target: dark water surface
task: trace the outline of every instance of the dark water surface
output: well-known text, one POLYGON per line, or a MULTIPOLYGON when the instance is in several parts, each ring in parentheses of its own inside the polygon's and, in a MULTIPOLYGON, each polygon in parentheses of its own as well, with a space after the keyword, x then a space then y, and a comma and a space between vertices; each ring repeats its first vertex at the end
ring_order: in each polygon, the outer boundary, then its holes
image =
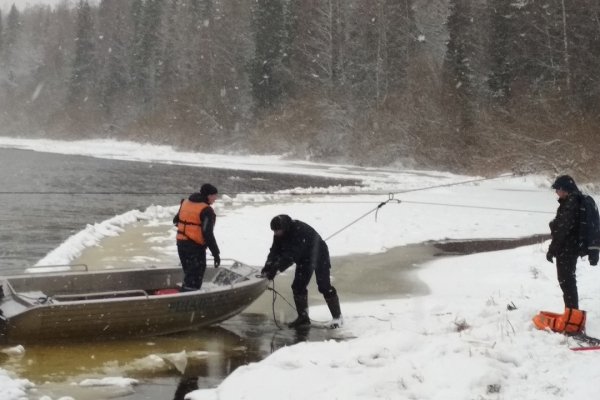
MULTIPOLYGON (((181 198, 198 189, 203 182, 210 182, 217 186, 221 194, 232 194, 243 192, 268 192, 299 187, 336 185, 343 181, 325 178, 200 168, 196 167, 100 159, 89 157, 54 154, 12 149, 0 149, 0 271, 10 269, 24 269, 34 264, 72 235, 80 231, 88 224, 100 222, 133 209, 143 210, 151 205, 177 205, 181 198)), ((348 180, 344 184, 354 184, 348 180)))

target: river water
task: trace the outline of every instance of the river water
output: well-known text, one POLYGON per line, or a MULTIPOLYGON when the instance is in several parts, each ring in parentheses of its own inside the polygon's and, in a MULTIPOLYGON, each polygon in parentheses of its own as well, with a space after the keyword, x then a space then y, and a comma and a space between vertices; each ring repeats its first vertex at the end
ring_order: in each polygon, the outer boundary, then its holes
MULTIPOLYGON (((301 187, 314 187, 356 183, 313 177, 236 171, 79 157, 10 149, 0 149, 0 273, 19 272, 34 264, 52 250, 90 223, 100 222, 133 209, 144 209, 150 205, 174 205, 205 182, 215 183, 221 193, 264 192, 301 187)), ((217 326, 192 332, 163 337, 114 341, 27 345, 24 354, 17 356, 6 356, 0 353, 0 367, 10 371, 19 377, 31 380, 37 386, 30 394, 30 400, 48 396, 54 399, 67 395, 79 400, 92 400, 122 398, 134 400, 182 399, 191 390, 215 386, 239 366, 262 359, 278 348, 303 341, 348 339, 341 330, 314 329, 300 332, 280 329, 273 319, 291 318, 293 310, 282 305, 277 315, 271 315, 272 295, 267 292, 243 313, 217 326), (101 379, 108 377, 134 378, 140 383, 134 387, 102 386, 82 386, 77 384, 88 378, 101 379)), ((335 283, 344 301, 373 299, 426 293, 427 289, 413 277, 416 265, 432 257, 435 250, 431 246, 419 245, 392 250, 384 254, 369 256, 369 274, 365 272, 366 257, 344 257, 336 259, 335 283), (377 291, 369 282, 377 281, 377 291)), ((277 289, 287 300, 292 298, 289 286, 292 274, 283 274, 277 281, 277 289)), ((310 304, 322 304, 323 300, 316 290, 310 290, 310 304)))
POLYGON ((341 181, 323 178, 213 169, 140 162, 120 161, 10 149, 0 149, 0 271, 8 269, 23 269, 35 263, 70 236, 91 223, 100 222, 133 209, 144 209, 150 205, 177 205, 182 197, 186 197, 204 182, 211 182, 219 188, 220 193, 265 192, 311 186, 327 186, 340 183, 341 181))

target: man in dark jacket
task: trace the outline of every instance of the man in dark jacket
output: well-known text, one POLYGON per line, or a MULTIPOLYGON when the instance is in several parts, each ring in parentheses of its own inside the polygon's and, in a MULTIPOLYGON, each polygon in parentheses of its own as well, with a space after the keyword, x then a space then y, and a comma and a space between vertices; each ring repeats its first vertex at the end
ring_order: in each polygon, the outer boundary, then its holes
POLYGON ((555 218, 549 223, 552 239, 546 257, 549 262, 553 262, 553 258, 556 258, 557 274, 558 281, 562 291, 565 307, 572 309, 579 309, 576 276, 576 265, 579 254, 579 244, 580 198, 581 194, 573 179, 567 175, 562 175, 557 178, 552 186, 558 196, 559 205, 555 218))
POLYGON ((324 297, 333 318, 329 326, 336 329, 343 323, 337 291, 330 283, 330 271, 331 267, 329 253, 327 245, 318 233, 310 225, 298 220, 293 220, 287 215, 278 215, 272 219, 270 226, 274 233, 273 242, 265 265, 261 273, 269 279, 273 280, 277 272, 285 270, 295 263, 296 267, 292 288, 298 317, 287 326, 295 328, 311 325, 308 313, 307 287, 314 271, 316 278, 318 289, 324 297))
POLYGON ((210 184, 203 184, 199 192, 192 193, 187 200, 182 200, 180 208, 172 221, 177 227, 177 244, 178 252, 184 274, 184 278, 181 291, 191 291, 200 289, 206 268, 206 248, 210 250, 214 260, 214 267, 220 266, 220 252, 213 232, 216 219, 216 215, 211 205, 217 200, 217 188, 210 184))

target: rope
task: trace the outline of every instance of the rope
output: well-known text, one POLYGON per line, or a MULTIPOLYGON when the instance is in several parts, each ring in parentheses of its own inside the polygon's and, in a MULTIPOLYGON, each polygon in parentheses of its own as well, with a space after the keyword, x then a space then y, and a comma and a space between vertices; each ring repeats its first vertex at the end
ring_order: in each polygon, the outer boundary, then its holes
POLYGON ((457 204, 442 203, 428 202, 423 202, 402 200, 403 203, 412 204, 429 205, 436 206, 455 207, 460 208, 481 209, 486 210, 505 211, 518 212, 531 213, 550 214, 554 214, 554 212, 543 211, 537 210, 531 210, 510 208, 492 207, 480 206, 457 204))
POLYGON ((448 187, 471 183, 486 181, 509 177, 513 177, 516 175, 512 173, 508 174, 504 174, 492 177, 472 179, 463 181, 456 182, 445 184, 436 185, 425 187, 413 189, 408 189, 403 191, 395 192, 395 194, 401 194, 420 191, 433 189, 438 188, 448 187))
MULTIPOLYGON (((274 322, 278 329, 282 330, 283 329, 279 324, 276 318, 275 311, 275 304, 277 296, 281 297, 293 310, 297 312, 297 310, 294 305, 291 304, 281 293, 276 290, 275 289, 275 279, 273 279, 272 282, 272 287, 267 287, 267 291, 268 290, 272 291, 272 310, 273 318, 274 322)), ((312 319, 309 320, 311 321, 320 324, 324 324, 328 321, 320 321, 312 319)))
POLYGON ((45 303, 50 301, 50 297, 46 296, 41 296, 37 297, 25 295, 21 293, 18 293, 17 296, 30 301, 36 304, 45 304, 45 303))
MULTIPOLYGON (((279 324, 276 318, 275 311, 275 305, 276 299, 279 294, 275 289, 275 281, 273 278, 272 283, 272 289, 271 287, 267 287, 267 289, 272 291, 272 310, 273 318, 274 322, 278 329, 282 330, 283 329, 279 324)), ((283 296, 281 296, 285 301, 289 303, 283 296)))
POLYGON ((394 194, 389 192, 387 201, 382 202, 374 208, 348 224, 324 239, 324 241, 328 241, 330 239, 356 223, 370 214, 376 211, 375 217, 376 221, 379 209, 390 202, 394 202, 401 203, 401 201, 397 199, 394 199, 394 194))
POLYGON ((530 213, 537 213, 552 214, 544 211, 532 210, 512 209, 508 208, 486 207, 455 204, 450 204, 427 202, 403 201, 394 198, 394 194, 399 194, 427 190, 437 188, 454 186, 469 183, 485 181, 514 176, 514 174, 506 174, 493 177, 481 178, 462 181, 413 189, 392 193, 388 193, 388 200, 382 202, 374 208, 348 224, 324 239, 326 242, 330 239, 356 223, 373 212, 376 212, 375 217, 376 221, 379 209, 388 203, 393 201, 399 203, 403 202, 413 204, 444 206, 455 207, 490 210, 503 211, 525 212, 530 213))

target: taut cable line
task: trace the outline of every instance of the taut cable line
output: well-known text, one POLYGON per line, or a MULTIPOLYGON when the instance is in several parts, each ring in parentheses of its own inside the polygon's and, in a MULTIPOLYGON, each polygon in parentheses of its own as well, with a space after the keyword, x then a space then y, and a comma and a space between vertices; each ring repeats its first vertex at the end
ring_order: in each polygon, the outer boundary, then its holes
MULTIPOLYGON (((436 185, 413 189, 408 189, 403 191, 388 193, 388 198, 386 201, 382 202, 373 209, 362 215, 323 240, 327 241, 359 221, 370 214, 376 211, 376 219, 377 217, 377 213, 379 209, 390 202, 395 202, 399 204, 403 201, 394 198, 394 194, 401 194, 419 191, 429 190, 438 188, 455 186, 465 184, 486 181, 509 177, 513 177, 515 174, 503 174, 498 176, 483 178, 479 178, 456 182, 447 183, 447 184, 436 185)), ((444 205, 440 203, 425 203, 411 202, 417 204, 444 205)), ((465 205, 463 206, 457 205, 460 207, 471 207, 465 205)), ((484 208, 487 209, 495 209, 493 208, 484 208)), ((529 212, 537 212, 535 211, 526 211, 529 212)), ((474 206, 471 208, 479 208, 474 206)))
POLYGON ((390 202, 395 202, 399 204, 402 201, 395 199, 393 193, 390 193, 387 200, 379 204, 373 209, 362 215, 348 224, 337 231, 330 235, 323 240, 327 241, 330 239, 356 223, 370 214, 376 212, 375 218, 377 219, 377 214, 379 209, 390 202))
POLYGON ((428 186, 414 189, 409 189, 397 192, 394 192, 394 194, 401 194, 414 192, 427 190, 439 188, 448 187, 472 183, 494 180, 502 178, 513 177, 516 175, 511 173, 509 174, 503 174, 492 177, 480 178, 472 179, 444 184, 428 186))

